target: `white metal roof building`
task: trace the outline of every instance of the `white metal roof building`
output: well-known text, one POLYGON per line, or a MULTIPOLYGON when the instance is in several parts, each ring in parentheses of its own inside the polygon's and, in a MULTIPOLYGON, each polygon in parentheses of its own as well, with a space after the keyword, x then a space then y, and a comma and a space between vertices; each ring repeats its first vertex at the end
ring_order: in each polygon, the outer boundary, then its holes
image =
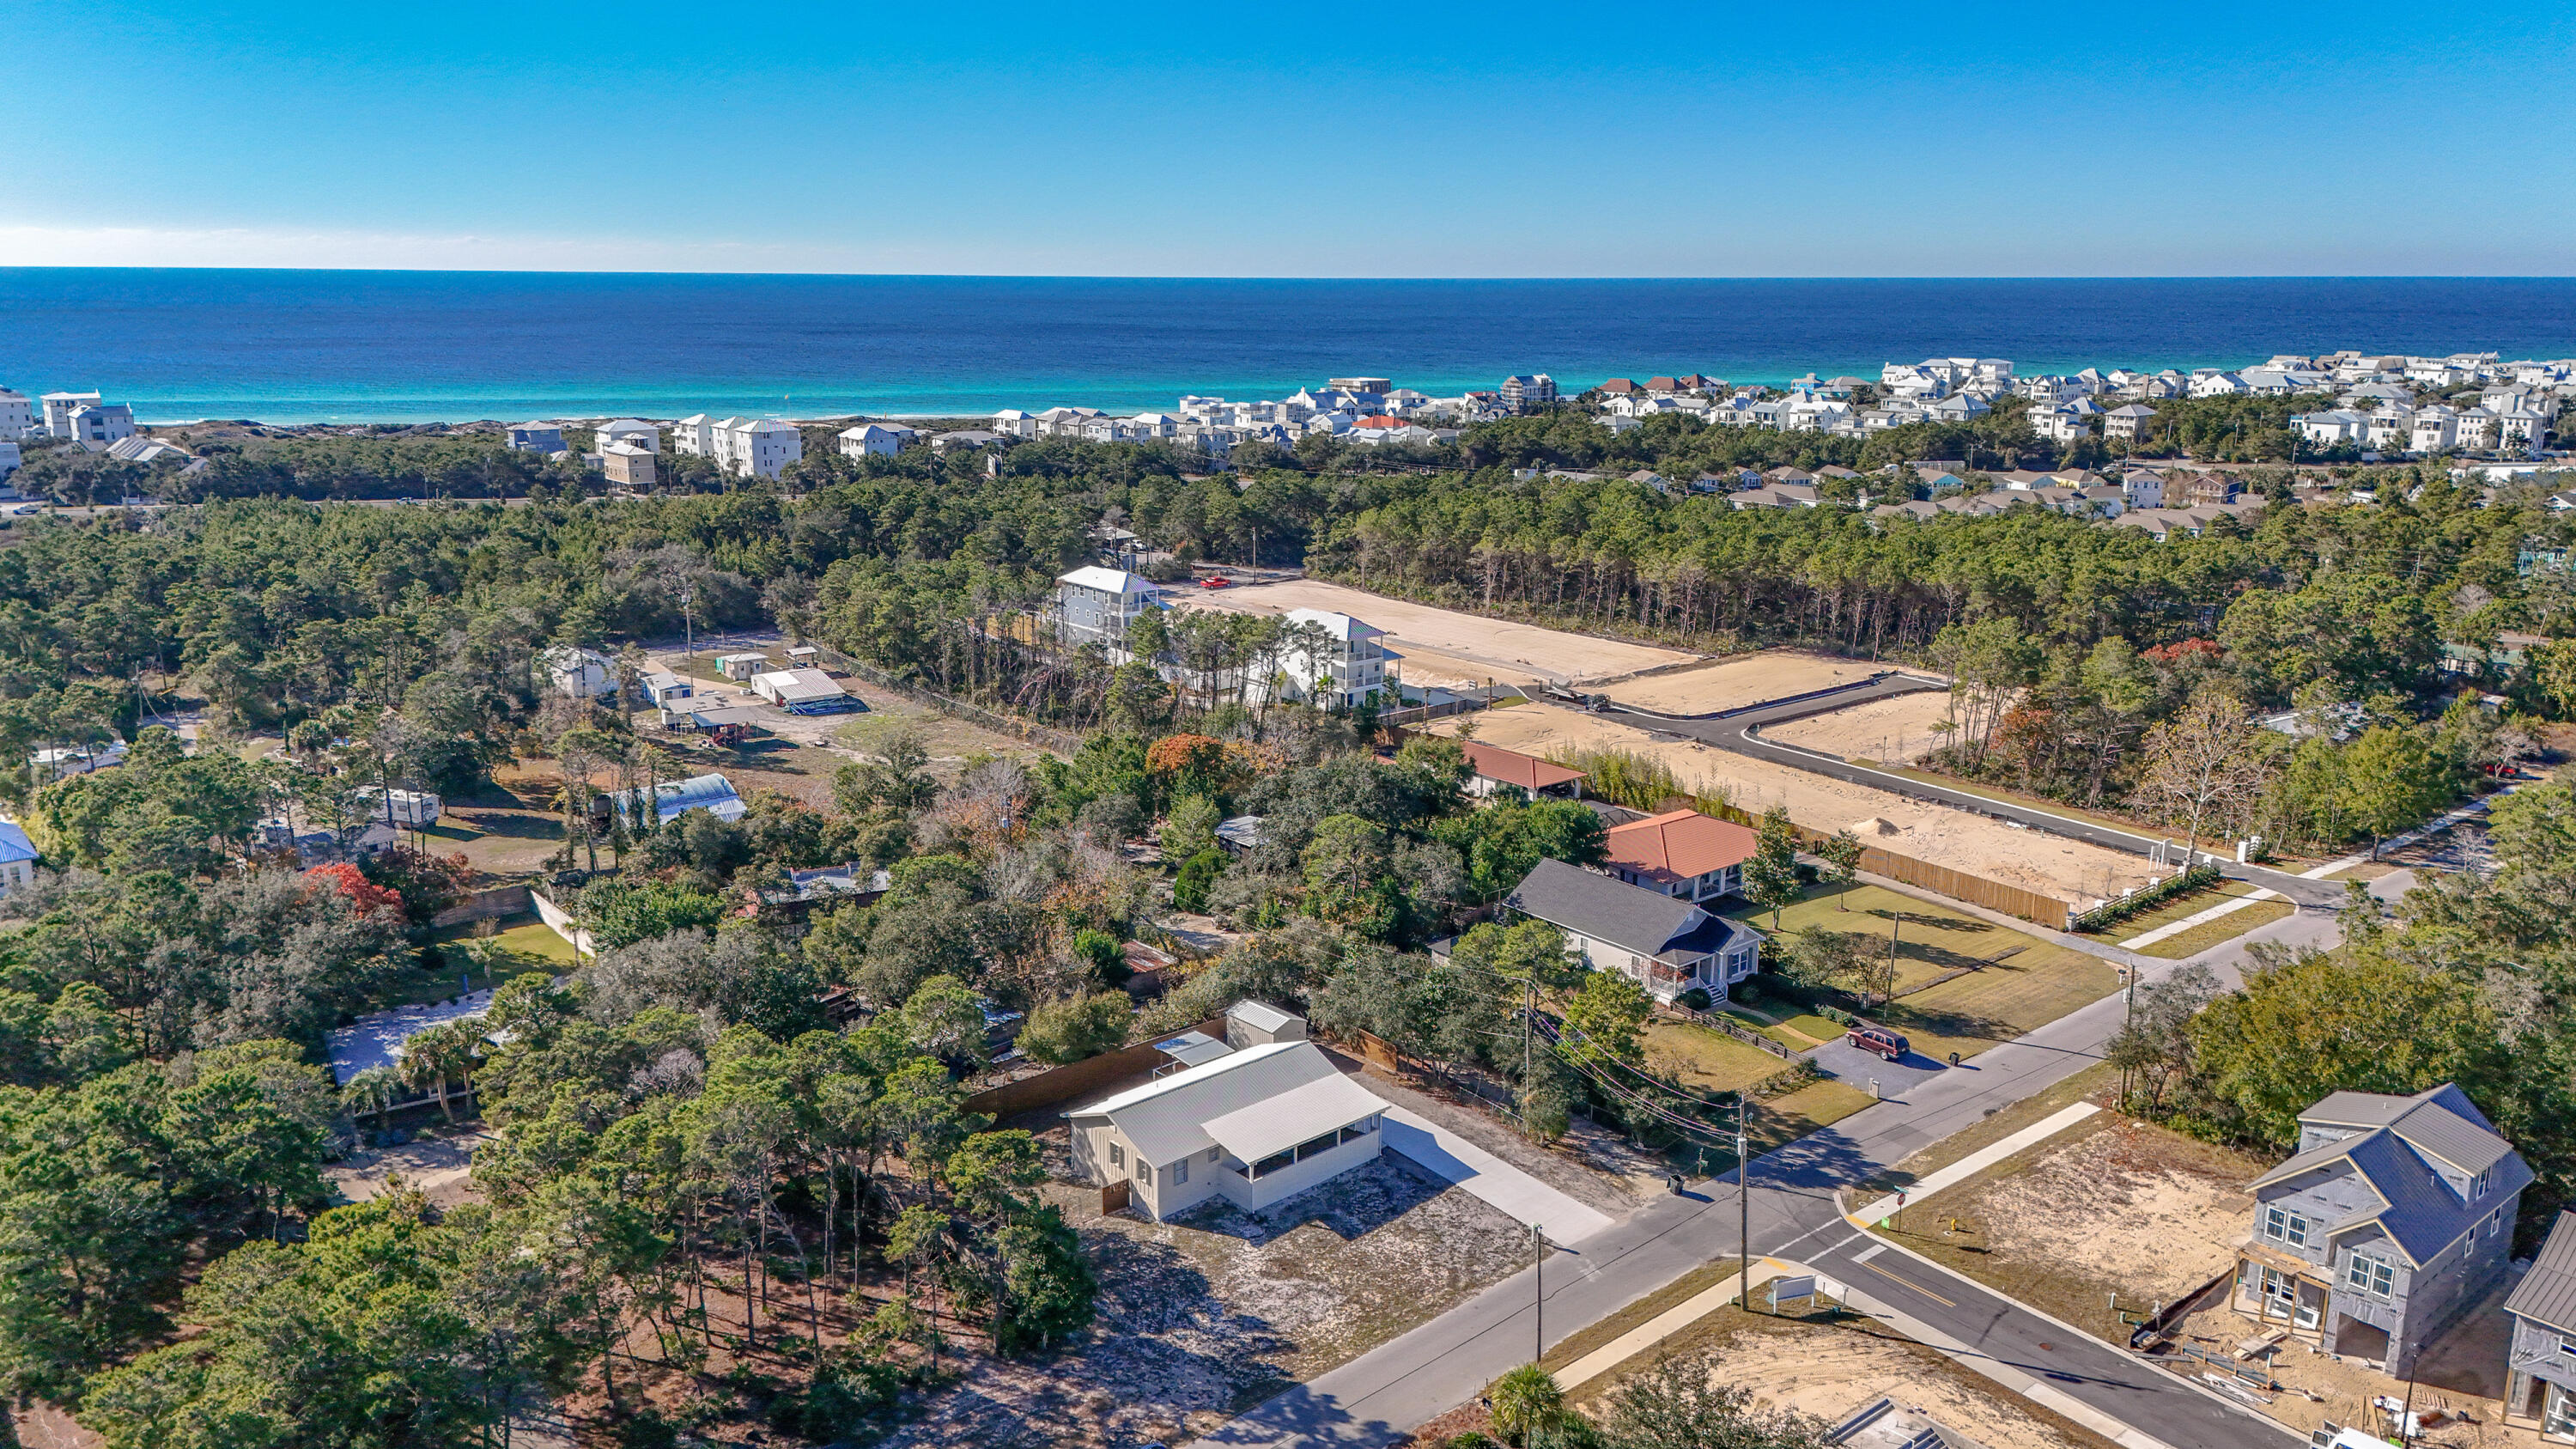
POLYGON ((1069 1113, 1075 1165, 1097 1183, 1131 1183, 1131 1203, 1157 1222, 1219 1196, 1247 1211, 1260 1211, 1378 1157, 1382 1146, 1380 1119, 1388 1104, 1342 1072, 1312 1043, 1299 1040, 1264 1043, 1227 1053, 1069 1113))
POLYGON ((759 673, 751 681, 753 690, 772 703, 784 707, 843 699, 848 692, 821 669, 805 668, 759 673))
MULTIPOLYGON (((747 808, 725 775, 710 773, 655 786, 656 825, 667 822, 692 809, 706 809, 720 820, 728 822, 739 820, 747 808)), ((632 816, 641 812, 644 789, 640 787, 632 790, 613 792, 600 796, 614 811, 632 816)))

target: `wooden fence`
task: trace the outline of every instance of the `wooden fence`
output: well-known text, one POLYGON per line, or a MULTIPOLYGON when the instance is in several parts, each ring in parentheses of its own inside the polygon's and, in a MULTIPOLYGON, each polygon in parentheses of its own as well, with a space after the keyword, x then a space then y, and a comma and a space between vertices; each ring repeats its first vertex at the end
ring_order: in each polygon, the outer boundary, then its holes
POLYGON ((2072 929, 2074 906, 2065 900, 1865 845, 1859 868, 2024 919, 2058 932, 2072 929))
POLYGON ((1696 1025, 1718 1030, 1737 1040, 1785 1060, 1793 1059, 1797 1054, 1776 1040, 1746 1028, 1725 1012, 1716 1010, 1701 1012, 1677 1005, 1664 1008, 1696 1025))
MULTIPOLYGON (((1127 1077, 1147 1072, 1169 1060, 1149 1042, 1132 1045, 1006 1083, 966 1097, 962 1110, 989 1114, 998 1120, 1072 1100, 1127 1077)), ((1222 1039, 1226 1027, 1223 1017, 1202 1021, 1191 1028, 1222 1039)))
MULTIPOLYGON (((1903 855, 1864 842, 1859 869, 2062 931, 2071 930, 2075 908, 2069 901, 1903 855)), ((1723 801, 1701 798, 1690 802, 1703 813, 1759 829, 1761 817, 1723 801)), ((1793 824, 1792 828, 1802 846, 1811 851, 1831 838, 1829 834, 1793 824)))

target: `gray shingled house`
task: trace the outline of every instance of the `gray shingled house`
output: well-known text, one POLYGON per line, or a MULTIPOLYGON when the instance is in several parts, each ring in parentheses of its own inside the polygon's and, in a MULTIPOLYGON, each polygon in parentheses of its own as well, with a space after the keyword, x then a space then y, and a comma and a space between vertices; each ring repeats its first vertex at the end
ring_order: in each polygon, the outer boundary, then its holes
POLYGON ((2257 1199, 2251 1231, 2241 1244, 2232 1307, 2332 1352, 2382 1363, 2391 1375, 2406 1376, 2420 1351, 2493 1286, 2506 1269, 2520 1191, 2534 1180, 2530 1169, 2458 1087, 2447 1083, 2411 1097, 2337 1091, 2301 1114, 2298 1152, 2249 1184, 2257 1199))
POLYGON ((1510 911, 1552 923, 1565 933, 1568 950, 1595 970, 1616 970, 1634 980, 1658 1000, 1668 1002, 1695 987, 1722 1001, 1731 985, 1758 970, 1761 932, 1694 904, 1559 861, 1543 858, 1502 901, 1510 911))
POLYGON ((2576 1443, 2576 1225, 2576 1212, 2562 1212, 2531 1267, 2504 1304, 2512 1328, 2504 1417, 2509 1425, 2538 1429, 2545 1437, 2576 1443))

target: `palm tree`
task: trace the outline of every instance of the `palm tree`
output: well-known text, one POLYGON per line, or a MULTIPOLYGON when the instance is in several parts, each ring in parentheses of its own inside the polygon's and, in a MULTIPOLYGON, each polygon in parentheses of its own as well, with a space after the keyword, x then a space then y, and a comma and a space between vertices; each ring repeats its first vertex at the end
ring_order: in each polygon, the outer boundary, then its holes
POLYGON ((354 1076, 342 1090, 343 1107, 354 1117, 368 1113, 376 1115, 380 1132, 388 1125, 390 1108, 403 1084, 394 1068, 380 1065, 365 1069, 354 1076))
POLYGON ((1566 1415, 1563 1391, 1551 1374, 1533 1362, 1512 1370, 1497 1381, 1490 1396, 1492 1424, 1508 1443, 1523 1444, 1532 1432, 1556 1428, 1564 1423, 1566 1415))
POLYGON ((456 1081, 465 1095, 471 1097, 471 1077, 480 1036, 470 1024, 461 1021, 443 1023, 415 1034, 405 1041, 401 1066, 406 1082, 417 1087, 435 1086, 443 1116, 452 1123, 455 1119, 448 1091, 450 1080, 456 1081))

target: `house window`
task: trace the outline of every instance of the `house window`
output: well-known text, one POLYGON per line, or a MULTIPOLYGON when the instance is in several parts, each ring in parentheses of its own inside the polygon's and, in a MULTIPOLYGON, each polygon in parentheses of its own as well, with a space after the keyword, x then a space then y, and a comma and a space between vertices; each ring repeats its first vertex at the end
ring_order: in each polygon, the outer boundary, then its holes
POLYGON ((2393 1265, 2386 1259, 2356 1253, 2351 1259, 2347 1272, 2348 1285, 2356 1290, 2385 1298, 2391 1294, 2393 1287, 2393 1265))
POLYGON ((2265 1209, 2264 1236, 2294 1246, 2304 1247, 2307 1242, 2308 1220, 2304 1215, 2277 1207, 2265 1209))
POLYGON ((1296 1152, 1292 1149, 1265 1158, 1254 1164, 1247 1175, 1255 1180, 1293 1164, 1296 1159, 1296 1152))
POLYGON ((1338 1145, 1341 1139, 1337 1131, 1325 1134, 1300 1144, 1295 1150, 1296 1159, 1302 1161, 1317 1155, 1338 1145))
POLYGON ((1184 1184, 1188 1182, 1189 1176, 1189 1160, 1185 1157, 1174 1161, 1174 1180, 1176 1184, 1184 1184))
POLYGON ((2543 1412, 2543 1433, 2551 1435, 2565 1435, 2576 1434, 2576 1396, 2556 1383, 2548 1383, 2543 1412))
POLYGON ((1340 1129, 1339 1138, 1340 1142, 1347 1143, 1357 1140, 1376 1130, 1376 1119, 1373 1117, 1340 1129))
POLYGON ((1114 1168, 1123 1168, 1125 1161, 1123 1148, 1113 1140, 1108 1147, 1109 1163, 1114 1168))
POLYGON ((2470 1194, 2470 1200, 2482 1199, 2491 1188, 2494 1176, 2493 1167, 2479 1173, 2474 1180, 2470 1194))

